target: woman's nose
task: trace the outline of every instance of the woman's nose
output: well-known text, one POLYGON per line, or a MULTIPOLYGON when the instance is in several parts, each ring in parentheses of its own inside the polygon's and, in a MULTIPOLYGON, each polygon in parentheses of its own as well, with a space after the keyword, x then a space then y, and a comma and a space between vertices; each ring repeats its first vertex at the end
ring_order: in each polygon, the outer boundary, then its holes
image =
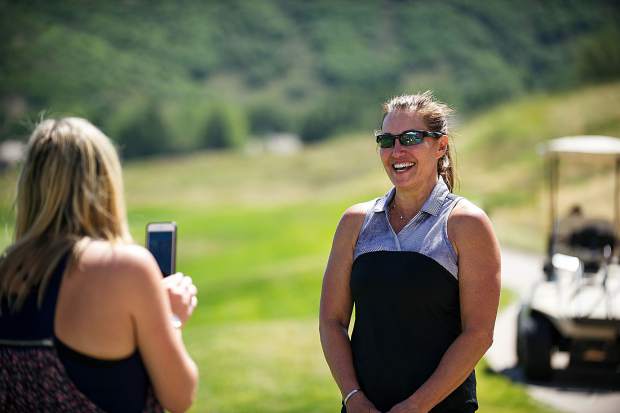
POLYGON ((402 145, 398 139, 395 139, 394 144, 393 153, 400 153, 405 151, 405 147, 402 145))

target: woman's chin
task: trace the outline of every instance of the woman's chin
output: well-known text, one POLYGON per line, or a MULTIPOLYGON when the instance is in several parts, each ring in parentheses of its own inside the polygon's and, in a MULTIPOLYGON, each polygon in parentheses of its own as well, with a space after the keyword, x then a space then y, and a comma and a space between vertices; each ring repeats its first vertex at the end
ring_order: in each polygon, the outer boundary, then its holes
POLYGON ((398 182, 391 181, 396 190, 401 191, 407 191, 415 188, 419 186, 414 182, 409 181, 403 182, 396 181, 398 182))
POLYGON ((390 174, 390 179, 392 183, 397 189, 401 188, 403 189, 409 187, 415 186, 415 175, 410 173, 400 173, 396 172, 390 174))

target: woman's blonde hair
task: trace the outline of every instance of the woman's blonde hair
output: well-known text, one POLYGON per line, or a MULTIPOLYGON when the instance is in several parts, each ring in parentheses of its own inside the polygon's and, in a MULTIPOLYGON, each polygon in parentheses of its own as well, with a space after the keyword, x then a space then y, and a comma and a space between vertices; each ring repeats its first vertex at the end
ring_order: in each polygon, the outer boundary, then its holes
MULTIPOLYGON (((453 139, 448 127, 448 120, 453 111, 449 106, 436 100, 433 96, 431 91, 425 91, 425 92, 412 95, 403 95, 392 98, 383 104, 384 116, 391 112, 398 111, 414 112, 420 115, 427 126, 429 131, 440 132, 448 136, 450 141, 453 139)), ((454 155, 452 145, 448 144, 445 154, 438 160, 437 167, 437 174, 443 177, 450 191, 454 189, 456 181, 456 172, 454 162, 454 155)))
POLYGON ((17 189, 14 243, 8 247, 0 258, 0 302, 5 298, 12 310, 19 310, 28 294, 38 288, 38 303, 41 304, 50 277, 64 256, 70 253, 70 257, 74 263, 90 238, 115 242, 132 242, 128 228, 124 200, 121 167, 117 153, 110 139, 85 119, 70 117, 56 120, 48 119, 41 122, 34 130, 29 140, 25 160, 20 172, 17 189))

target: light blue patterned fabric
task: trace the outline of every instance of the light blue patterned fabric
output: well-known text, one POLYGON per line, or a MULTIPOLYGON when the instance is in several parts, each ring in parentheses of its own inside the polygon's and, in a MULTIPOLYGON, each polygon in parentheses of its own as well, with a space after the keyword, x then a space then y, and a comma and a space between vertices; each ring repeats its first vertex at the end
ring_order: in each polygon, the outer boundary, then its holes
POLYGON ((447 221, 451 211, 462 197, 452 194, 441 177, 419 212, 412 218, 397 235, 388 220, 387 209, 395 193, 395 188, 391 189, 386 195, 369 202, 369 207, 354 250, 354 260, 359 256, 365 253, 377 251, 409 251, 421 253, 435 260, 458 279, 458 267, 456 254, 448 238, 447 229, 447 221))

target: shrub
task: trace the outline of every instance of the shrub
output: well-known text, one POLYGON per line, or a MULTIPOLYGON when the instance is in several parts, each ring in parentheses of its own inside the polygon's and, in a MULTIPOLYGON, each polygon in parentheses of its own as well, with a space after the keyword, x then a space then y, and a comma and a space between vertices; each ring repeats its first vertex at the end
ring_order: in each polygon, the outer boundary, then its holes
POLYGON ((218 149, 237 147, 243 144, 247 137, 248 131, 246 115, 243 111, 231 105, 216 105, 209 111, 202 136, 201 146, 205 148, 218 149))
POLYGON ((618 41, 620 38, 620 30, 612 26, 606 26, 597 33, 587 37, 580 43, 577 49, 577 66, 579 74, 582 78, 588 81, 607 81, 617 78, 620 71, 620 45, 618 41))
POLYGON ((262 103, 251 107, 248 111, 248 118, 251 132, 259 135, 272 132, 283 132, 291 130, 291 120, 290 115, 286 113, 284 109, 275 105, 266 103, 262 103))
POLYGON ((360 98, 354 91, 347 92, 345 91, 336 98, 329 99, 325 99, 308 112, 301 120, 300 131, 300 136, 304 142, 317 142, 329 137, 337 132, 358 124, 362 115, 367 107, 365 100, 360 98))
POLYGON ((149 103, 144 110, 128 121, 126 125, 122 127, 118 135, 118 139, 122 155, 127 158, 134 158, 162 154, 171 148, 170 136, 161 116, 159 109, 155 103, 149 103))

